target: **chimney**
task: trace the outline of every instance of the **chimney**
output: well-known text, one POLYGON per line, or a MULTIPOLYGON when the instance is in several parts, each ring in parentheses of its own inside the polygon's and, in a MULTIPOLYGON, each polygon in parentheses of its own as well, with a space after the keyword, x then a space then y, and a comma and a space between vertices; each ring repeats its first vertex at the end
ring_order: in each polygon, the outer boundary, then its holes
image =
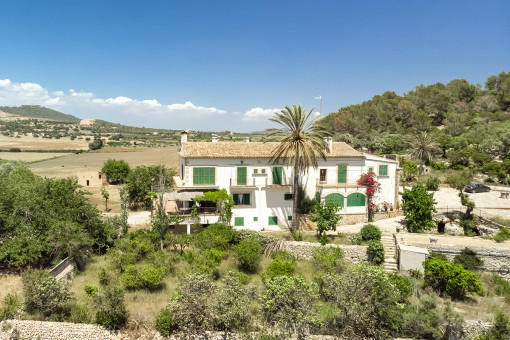
POLYGON ((245 137, 246 144, 247 143, 251 142, 250 141, 250 137, 245 137))
POLYGON ((186 143, 187 143, 188 132, 186 131, 181 131, 181 144, 186 143))
POLYGON ((332 153, 333 141, 332 137, 328 137, 328 144, 329 152, 332 153))
POLYGON ((219 142, 218 141, 218 137, 217 136, 213 136, 212 138, 212 142, 215 143, 219 142))

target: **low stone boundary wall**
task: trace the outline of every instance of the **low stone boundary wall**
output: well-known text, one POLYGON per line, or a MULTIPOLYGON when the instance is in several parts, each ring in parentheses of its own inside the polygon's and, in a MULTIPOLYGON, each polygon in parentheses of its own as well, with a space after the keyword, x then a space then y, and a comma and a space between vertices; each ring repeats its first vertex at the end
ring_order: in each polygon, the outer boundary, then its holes
MULTIPOLYGON (((296 256, 300 258, 311 259, 316 249, 322 245, 315 243, 308 242, 290 241, 286 241, 281 243, 280 249, 285 250, 296 256)), ((368 261, 367 246, 353 245, 339 245, 329 244, 324 247, 337 247, 341 249, 344 253, 345 257, 344 258, 346 261, 355 263, 366 262, 368 261)))
POLYGON ((8 320, 2 322, 0 332, 3 331, 8 334, 10 338, 14 339, 18 338, 23 339, 54 340, 79 340, 84 339, 105 340, 116 339, 115 335, 100 326, 87 324, 79 324, 60 322, 47 322, 39 321, 17 320, 8 320))
MULTIPOLYGON (((340 214, 341 218, 337 225, 349 225, 361 223, 368 223, 368 217, 366 213, 362 214, 340 214)), ((400 210, 393 210, 395 211, 382 212, 378 212, 374 213, 374 221, 397 217, 398 216, 402 216, 403 212, 400 210)))
POLYGON ((491 220, 481 216, 479 216, 480 221, 481 221, 485 224, 487 224, 499 230, 499 229, 503 229, 505 226, 495 222, 491 220))
POLYGON ((69 274, 73 272, 75 268, 75 264, 74 260, 68 257, 67 257, 53 268, 49 271, 57 280, 61 280, 61 279, 66 277, 69 274))

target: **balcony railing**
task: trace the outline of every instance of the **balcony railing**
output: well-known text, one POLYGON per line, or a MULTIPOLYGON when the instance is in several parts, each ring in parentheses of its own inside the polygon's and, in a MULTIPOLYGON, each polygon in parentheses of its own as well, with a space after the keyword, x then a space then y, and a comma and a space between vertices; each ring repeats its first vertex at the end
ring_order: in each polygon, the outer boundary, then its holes
MULTIPOLYGON (((217 207, 198 207, 197 210, 198 214, 202 214, 200 215, 207 214, 215 214, 217 209, 215 208, 217 207)), ((178 211, 168 212, 168 215, 190 215, 191 213, 192 208, 180 208, 178 211)))
POLYGON ((261 177, 256 177, 248 178, 246 182, 246 184, 239 184, 237 178, 234 178, 236 177, 230 179, 230 186, 232 187, 239 186, 243 187, 250 186, 263 186, 282 185, 286 186, 291 185, 292 181, 293 180, 289 177, 282 177, 280 183, 273 183, 273 179, 270 177, 265 177, 259 176, 261 177))

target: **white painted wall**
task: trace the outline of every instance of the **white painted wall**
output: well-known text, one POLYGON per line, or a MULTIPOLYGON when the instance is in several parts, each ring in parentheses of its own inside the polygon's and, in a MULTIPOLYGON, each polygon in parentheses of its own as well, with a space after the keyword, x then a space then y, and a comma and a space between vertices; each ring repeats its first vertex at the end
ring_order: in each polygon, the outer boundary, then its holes
MULTIPOLYGON (((196 189, 203 190, 225 188, 230 195, 236 194, 250 193, 250 205, 236 205, 233 209, 233 217, 244 217, 244 228, 259 230, 272 228, 268 225, 269 216, 278 216, 278 227, 283 228, 291 226, 287 216, 292 216, 292 200, 284 200, 284 194, 293 192, 290 185, 272 186, 272 173, 269 158, 263 159, 223 159, 219 158, 181 159, 180 164, 184 184, 178 188, 196 189), (193 186, 193 167, 215 167, 215 185, 205 186, 193 186), (237 186, 237 167, 247 167, 247 186, 237 186), (254 173, 253 169, 258 169, 258 174, 254 173), (265 174, 260 173, 265 169, 265 174)), ((376 195, 375 204, 385 201, 394 204, 395 194, 395 175, 397 167, 397 162, 376 156, 366 155, 366 158, 343 158, 323 160, 319 159, 317 169, 310 168, 308 174, 304 174, 299 178, 307 195, 313 198, 317 192, 321 192, 321 201, 330 193, 340 193, 345 197, 344 208, 340 214, 366 213, 366 207, 347 207, 347 195, 357 192, 365 194, 364 188, 358 188, 356 183, 362 173, 368 172, 371 166, 376 174, 378 174, 380 164, 388 165, 388 176, 378 176, 377 180, 381 183, 382 190, 376 195), (338 184, 338 165, 347 165, 347 184, 338 184), (326 186, 318 186, 320 169, 327 169, 326 186)), ((282 177, 284 184, 292 184, 292 168, 281 164, 283 171, 282 177)))

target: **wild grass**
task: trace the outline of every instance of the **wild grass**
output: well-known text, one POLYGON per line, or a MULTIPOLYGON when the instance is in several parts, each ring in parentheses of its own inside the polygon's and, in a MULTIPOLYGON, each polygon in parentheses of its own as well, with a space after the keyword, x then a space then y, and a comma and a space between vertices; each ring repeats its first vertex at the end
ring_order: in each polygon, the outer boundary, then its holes
POLYGON ((18 294, 20 297, 22 293, 22 285, 21 276, 17 274, 0 274, 0 304, 4 297, 8 294, 18 294))

